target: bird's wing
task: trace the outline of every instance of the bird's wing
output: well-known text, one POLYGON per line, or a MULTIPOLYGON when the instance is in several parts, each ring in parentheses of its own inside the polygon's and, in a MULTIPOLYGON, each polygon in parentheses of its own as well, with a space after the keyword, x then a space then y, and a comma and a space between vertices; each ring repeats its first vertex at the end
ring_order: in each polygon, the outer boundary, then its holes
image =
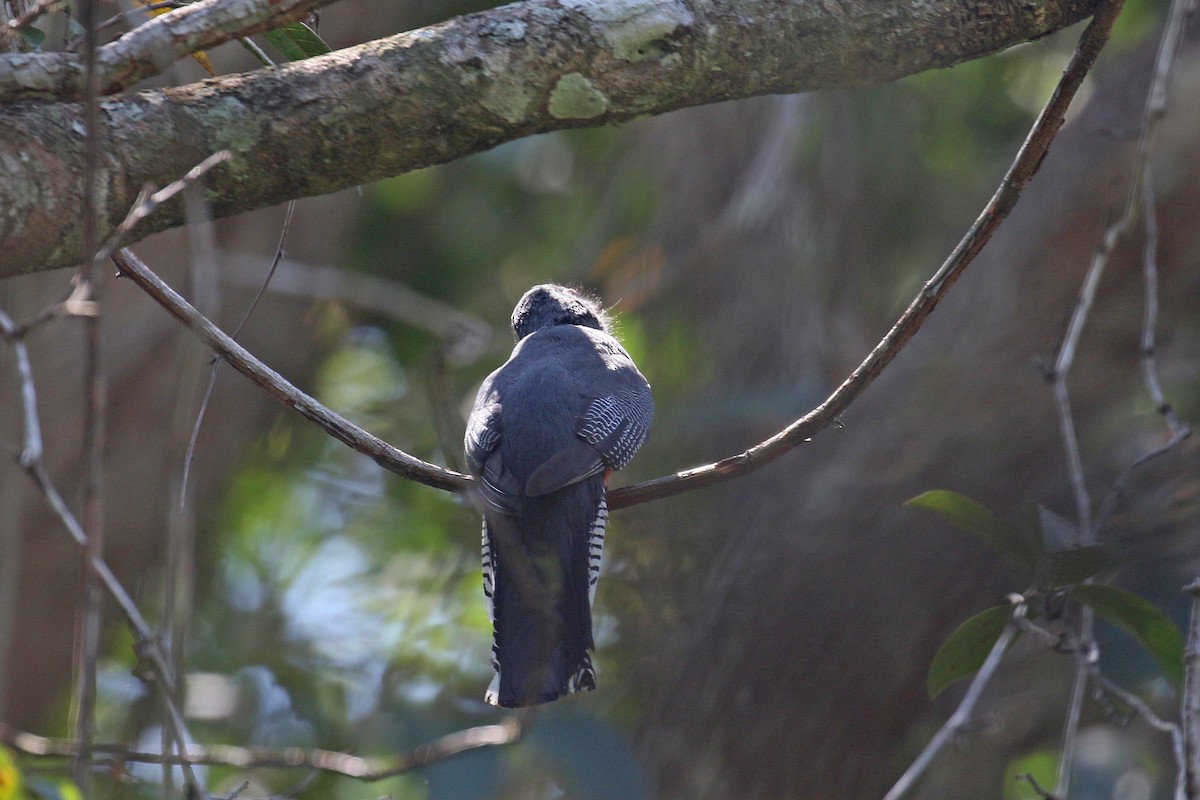
POLYGON ((504 464, 499 445, 502 436, 501 409, 497 403, 476 408, 469 419, 465 439, 465 452, 471 471, 477 475, 480 494, 487 506, 496 511, 511 515, 518 512, 520 488, 519 483, 504 464))
POLYGON ((646 439, 653 412, 653 403, 649 387, 644 385, 635 387, 593 400, 579 421, 576 432, 579 438, 589 443, 600 455, 608 468, 615 470, 623 469, 646 439))
POLYGON ((576 437, 568 446, 557 452, 535 470, 526 483, 525 494, 531 497, 548 494, 609 469, 622 469, 646 438, 654 407, 648 387, 636 387, 593 399, 576 421, 576 437))

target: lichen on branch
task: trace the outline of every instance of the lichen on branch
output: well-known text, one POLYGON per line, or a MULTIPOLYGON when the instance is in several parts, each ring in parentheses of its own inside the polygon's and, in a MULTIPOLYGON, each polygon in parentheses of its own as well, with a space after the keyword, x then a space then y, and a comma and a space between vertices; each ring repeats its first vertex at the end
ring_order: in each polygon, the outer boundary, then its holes
MULTIPOLYGON (((620 122, 685 107, 749 96, 873 84, 979 57, 1060 29, 1089 15, 1093 0, 1051 0, 1036 5, 1010 0, 967 4, 952 0, 858 0, 854 3, 752 2, 745 0, 527 0, 291 64, 175 88, 109 96, 100 103, 104 236, 117 226, 144 183, 164 185, 216 150, 229 149, 235 158, 210 176, 209 199, 215 216, 228 216, 294 199, 326 193, 451 160, 535 133, 620 122)), ((72 264, 82 258, 78 180, 83 156, 82 107, 72 101, 26 101, 0 106, 0 277, 72 264)), ((141 236, 183 223, 182 208, 169 205, 134 232, 141 236)), ((180 57, 212 42, 198 33, 170 51, 180 57)), ((47 86, 55 86, 56 61, 39 62, 47 86)), ((33 56, 0 56, 0 71, 14 59, 33 56)), ((268 0, 237 0, 251 8, 268 0)))

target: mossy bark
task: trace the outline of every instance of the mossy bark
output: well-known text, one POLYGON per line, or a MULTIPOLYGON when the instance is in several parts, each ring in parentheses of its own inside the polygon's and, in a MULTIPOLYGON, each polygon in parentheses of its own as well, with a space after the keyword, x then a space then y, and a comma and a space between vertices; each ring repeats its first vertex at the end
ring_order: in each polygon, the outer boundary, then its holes
MULTIPOLYGON (((1086 17, 1096 4, 1090 0, 964 2, 960 0, 895 0, 796 2, 775 0, 527 0, 278 68, 259 70, 175 88, 113 96, 101 101, 100 207, 106 233, 118 225, 145 182, 164 186, 216 150, 229 149, 235 158, 209 175, 207 189, 213 213, 220 217, 361 184, 474 153, 520 137, 564 128, 607 124, 733 98, 873 84, 975 58, 1052 32, 1086 17)), ((68 265, 81 259, 80 190, 84 141, 83 110, 79 103, 24 100, 0 107, 0 277, 68 265)), ((183 223, 182 206, 174 203, 162 209, 136 229, 138 237, 183 223)))

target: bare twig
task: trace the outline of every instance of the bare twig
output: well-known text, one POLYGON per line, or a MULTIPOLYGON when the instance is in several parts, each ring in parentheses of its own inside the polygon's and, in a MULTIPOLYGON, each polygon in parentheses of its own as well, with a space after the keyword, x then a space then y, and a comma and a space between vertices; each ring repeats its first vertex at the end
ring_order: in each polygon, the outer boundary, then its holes
POLYGON ((1130 708, 1148 724, 1157 730, 1170 734, 1175 738, 1180 737, 1180 728, 1176 723, 1160 718, 1141 698, 1117 684, 1105 676, 1100 671, 1097 663, 1090 663, 1089 668, 1089 674, 1098 691, 1113 695, 1130 708))
MULTIPOLYGON (((519 715, 513 715, 497 724, 473 727, 445 735, 394 759, 369 759, 341 752, 317 749, 287 748, 282 749, 250 748, 228 745, 188 746, 184 753, 170 754, 138 751, 119 744, 97 743, 90 748, 94 754, 107 756, 118 762, 198 766, 203 765, 220 765, 244 769, 267 768, 307 768, 354 778, 368 782, 381 780, 420 768, 472 750, 514 743, 521 738, 524 726, 519 715)), ((0 722, 0 741, 16 751, 30 756, 73 757, 79 749, 78 742, 33 735, 0 722)))
POLYGON ((984 689, 998 667, 1005 652, 1018 630, 1017 619, 1024 616, 1025 607, 1023 598, 1016 598, 1020 601, 1015 605, 1013 613, 1014 619, 1006 626, 973 679, 958 707, 937 732, 888 793, 884 796, 884 800, 897 800, 912 788, 915 783, 924 773, 934 758, 949 741, 970 722, 975 707, 984 689))
POLYGON ((1157 258, 1158 234, 1155 187, 1151 170, 1143 171, 1142 208, 1144 235, 1143 260, 1144 306, 1141 353, 1144 383, 1157 411, 1167 422, 1170 437, 1165 443, 1146 452, 1130 463, 1113 483, 1101 504, 1094 523, 1098 532, 1118 503, 1130 478, 1137 468, 1171 450, 1191 435, 1191 429, 1181 422, 1173 406, 1166 400, 1158 378, 1156 355, 1156 331, 1158 312, 1158 281, 1157 258))
MULTIPOLYGON (((220 363, 219 359, 213 359, 206 385, 191 433, 185 455, 180 496, 180 507, 184 508, 189 482, 190 470, 203 421, 213 392, 220 363)), ((295 209, 296 201, 290 201, 287 205, 284 219, 276 251, 269 269, 250 305, 232 334, 231 338, 235 341, 255 310, 268 287, 285 253, 284 244, 295 209)))
POLYGON ((11 339, 22 339, 27 333, 45 323, 71 313, 68 306, 68 302, 73 292, 68 292, 62 301, 51 304, 25 322, 15 325, 12 331, 7 334, 11 339))
MULTIPOLYGON (((174 684, 171 672, 159 647, 153 631, 132 600, 104 560, 88 557, 88 564, 120 609, 136 635, 140 652, 151 661, 159 680, 171 723, 175 730, 177 741, 184 742, 192 741, 182 716, 173 700, 174 684)), ((25 468, 73 539, 87 551, 87 536, 50 479, 40 460, 25 468)), ((187 763, 183 762, 189 783, 200 798, 206 797, 207 793, 187 763)), ((76 742, 76 750, 66 755, 76 756, 88 751, 76 742)), ((93 753, 100 751, 89 749, 93 753)))
MULTIPOLYGON (((1066 378, 1070 367, 1070 361, 1064 364, 1060 361, 1066 369, 1056 367, 1053 388, 1054 399, 1067 462, 1067 467, 1076 507, 1077 528, 1079 535, 1078 545, 1084 546, 1096 543, 1092 532, 1091 505, 1071 407, 1066 378)), ((1076 308, 1076 318, 1085 317, 1091 306, 1090 298, 1085 301, 1081 298, 1076 308)))
POLYGON ((6 24, 14 30, 31 24, 39 17, 46 13, 64 8, 68 5, 68 0, 40 0, 25 12, 13 19, 9 20, 6 24))
POLYGON ((1200 577, 1184 588, 1192 596, 1192 602, 1185 655, 1185 676, 1181 709, 1181 723, 1186 775, 1186 797, 1190 800, 1200 799, 1200 577))
MULTIPOLYGON (((1187 437, 1162 396, 1157 380, 1153 358, 1153 333, 1157 312, 1157 275, 1156 264, 1157 228, 1153 215, 1153 193, 1149 159, 1154 135, 1158 124, 1166 110, 1167 92, 1173 67, 1185 26, 1189 0, 1173 0, 1156 55, 1154 74, 1143 112, 1142 128, 1122 214, 1104 233, 1090 264, 1066 333, 1058 353, 1052 375, 1062 431, 1084 545, 1094 543, 1099 522, 1107 515, 1098 513, 1093 524, 1087 489, 1070 409, 1066 380, 1073 364, 1078 344, 1095 298, 1096 289, 1116 246, 1137 220, 1140 210, 1145 206, 1149 214, 1144 269, 1147 297, 1143 328, 1143 369, 1147 376, 1147 385, 1157 407, 1171 426, 1173 440, 1187 437), (1142 196, 1147 186, 1151 189, 1148 198, 1142 196)), ((1155 453, 1138 459, 1126 472, 1154 457, 1155 453)), ((1128 475, 1122 475, 1118 482, 1122 484, 1128 475)))
MULTIPOLYGON (((84 550, 87 569, 113 598, 135 634, 139 650, 153 664, 168 712, 168 720, 175 733, 176 740, 182 743, 191 741, 183 717, 173 699, 174 685, 173 676, 159 647, 154 632, 102 557, 89 544, 88 536, 52 482, 40 458, 43 449, 40 438, 40 425, 36 408, 36 393, 27 354, 20 338, 11 338, 16 327, 8 316, 0 311, 0 332, 12 341, 17 358, 25 418, 25 443, 20 464, 30 476, 75 542, 84 550)), ((90 759, 92 751, 90 729, 87 737, 74 739, 75 751, 67 755, 78 758, 81 764, 90 759)), ((184 771, 194 795, 202 800, 208 796, 206 791, 190 766, 185 764, 184 771)))
MULTIPOLYGON (((111 17, 99 24, 98 30, 105 30, 115 26, 133 17, 143 15, 152 15, 155 10, 181 8, 185 4, 179 0, 160 0, 160 1, 127 9, 111 17)), ((55 3, 62 0, 54 0, 55 3)))
POLYGON ((225 800, 236 800, 250 785, 250 781, 244 781, 226 796, 225 800))
POLYGON ((113 259, 123 275, 131 279, 157 302, 194 332, 199 338, 238 371, 266 390, 281 403, 293 408, 299 413, 354 449, 370 457, 386 469, 404 477, 440 489, 458 491, 470 484, 470 477, 429 463, 401 451, 346 420, 291 384, 252 355, 209 321, 156 275, 127 248, 113 254, 113 259))
MULTIPOLYGON (((1149 156, 1154 130, 1166 107, 1166 90, 1183 28, 1185 0, 1174 0, 1159 45, 1155 72, 1143 113, 1143 126, 1122 214, 1105 232, 1092 258, 1056 359, 1052 375, 1054 395, 1076 507, 1080 546, 1096 543, 1100 527, 1110 513, 1127 479, 1135 468, 1172 447, 1187 435, 1163 398, 1154 363, 1154 330, 1157 318, 1157 224, 1149 156), (1151 396, 1171 427, 1171 441, 1134 461, 1116 481, 1093 520, 1090 500, 1073 419, 1067 383, 1083 331, 1095 300, 1097 288, 1116 247, 1136 221, 1140 210, 1145 218, 1146 240, 1142 258, 1146 296, 1142 336, 1143 369, 1151 396)), ((1086 606, 1081 613, 1074 684, 1065 722, 1056 796, 1068 798, 1084 687, 1098 657, 1093 637, 1094 615, 1086 606)))
POLYGON ((1097 664, 1093 663, 1089 667, 1090 676, 1098 692, 1110 694, 1116 697, 1152 727, 1171 736, 1174 754, 1177 764, 1177 775, 1174 800, 1188 800, 1186 792, 1186 758, 1182 731, 1179 725, 1161 718, 1138 696, 1126 690, 1103 675, 1100 671, 1097 664))
POLYGON ((1055 795, 1064 800, 1069 797, 1071 776, 1078 740, 1079 724, 1082 712, 1084 692, 1092 666, 1096 663, 1098 652, 1092 639, 1092 609, 1084 608, 1080 645, 1075 648, 1075 672, 1070 700, 1064 722, 1055 795))
POLYGON ((19 459, 20 466, 27 467, 41 460, 43 448, 37 404, 36 391, 27 347, 21 337, 21 333, 8 315, 0 310, 0 333, 10 340, 14 350, 21 394, 24 417, 24 443, 19 459))
POLYGON ((1044 800, 1059 800, 1059 797, 1043 788, 1033 775, 1027 772, 1016 776, 1016 780, 1022 780, 1027 782, 1035 793, 1044 800))
POLYGON ((895 324, 851 375, 818 407, 768 439, 739 454, 720 461, 609 492, 607 501, 612 510, 706 486, 754 471, 777 458, 835 422, 848 406, 867 388, 914 335, 957 278, 975 258, 1013 208, 1023 190, 1038 169, 1061 126, 1069 104, 1109 36, 1112 25, 1123 6, 1123 0, 1104 1, 1081 36, 1078 45, 1059 82, 991 200, 941 267, 934 273, 895 324))
POLYGON ((228 150, 222 150, 210 155, 190 170, 181 178, 156 191, 151 187, 144 187, 134 205, 103 247, 98 250, 95 261, 100 262, 108 259, 120 247, 138 223, 150 215, 161 205, 202 177, 210 170, 220 164, 230 160, 233 156, 228 150))
POLYGON ((1158 316, 1158 226, 1156 208, 1156 192, 1152 172, 1148 169, 1143 172, 1142 211, 1144 234, 1143 259, 1144 307, 1141 349, 1144 382, 1157 412, 1163 416, 1173 434, 1180 432, 1184 427, 1172 406, 1167 402, 1158 377, 1156 350, 1156 331, 1158 316))
MULTIPOLYGON (((286 256, 281 262, 268 290, 278 295, 318 300, 333 300, 401 322, 438 337, 444 346, 447 360, 457 365, 473 363, 483 356, 495 335, 491 327, 479 318, 460 309, 414 290, 400 282, 371 275, 358 274, 332 266, 307 264, 286 256)), ((253 276, 258 257, 231 251, 221 253, 222 280, 239 287, 257 286, 260 280, 253 276)))
MULTIPOLYGON (((103 484, 103 449, 105 422, 105 382, 100 341, 99 296, 97 273, 99 235, 98 168, 101 146, 98 128, 98 96, 96 62, 96 0, 82 0, 79 7, 80 22, 84 32, 84 100, 85 153, 81 192, 84 240, 84 252, 90 255, 75 277, 79 298, 94 311, 83 320, 85 335, 83 394, 84 413, 81 458, 83 469, 83 524, 87 532, 86 561, 89 565, 103 558, 104 543, 103 484)), ((72 698, 71 715, 75 738, 84 745, 73 765, 74 778, 85 796, 90 794, 90 754, 87 749, 95 735, 96 678, 102 623, 102 589, 96 571, 89 566, 83 571, 82 605, 76 630, 75 655, 75 690, 72 698)))
POLYGON ((241 45, 266 67, 274 66, 274 62, 264 50, 260 47, 251 39, 247 37, 240 37, 238 40, 241 45))
POLYGON ((1126 690, 1102 674, 1099 668, 1098 652, 1094 640, 1086 650, 1076 635, 1068 630, 1058 635, 1030 621, 1027 617, 1022 615, 1013 620, 1020 631, 1034 636, 1057 651, 1074 655, 1085 666, 1087 674, 1094 686, 1093 697, 1102 702, 1102 694, 1106 693, 1114 696, 1155 729, 1169 734, 1172 738, 1176 759, 1179 767, 1175 800, 1185 800, 1183 792, 1185 765, 1182 734, 1179 725, 1161 718, 1138 696, 1126 690))

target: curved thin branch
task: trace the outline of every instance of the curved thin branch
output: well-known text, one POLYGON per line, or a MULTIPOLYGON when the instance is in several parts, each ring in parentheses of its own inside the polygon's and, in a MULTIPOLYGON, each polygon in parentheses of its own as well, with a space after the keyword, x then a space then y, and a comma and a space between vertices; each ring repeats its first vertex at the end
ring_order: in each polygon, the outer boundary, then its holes
POLYGON ((909 791, 926 770, 943 747, 971 721, 975 706, 1000 663, 1009 645, 1018 632, 1019 621, 1025 617, 1026 609, 1023 598, 1016 597, 1018 601, 1013 607, 1013 617, 1003 630, 977 672, 958 707, 931 739, 926 746, 884 797, 884 800, 897 800, 909 791))
POLYGON ((1026 185, 1037 171, 1065 119, 1066 110, 1106 41, 1124 0, 1106 0, 1086 28, 1056 88, 1035 123, 993 197, 942 266, 931 277, 891 329, 841 385, 822 404, 770 438, 737 455, 668 476, 611 491, 608 495, 609 509, 616 509, 706 486, 751 472, 773 461, 838 420, 839 415, 874 381, 918 330, 955 281, 978 254, 1015 205, 1026 185))
MULTIPOLYGON (((251 748, 228 745, 187 745, 184 754, 165 754, 135 750, 119 744, 99 743, 89 746, 88 751, 98 756, 106 755, 117 762, 174 765, 220 765, 243 769, 266 768, 307 768, 346 776, 369 782, 386 779, 479 748, 501 746, 519 741, 525 727, 519 716, 511 716, 497 724, 474 727, 454 732, 417 747, 410 752, 393 759, 369 759, 342 752, 318 749, 288 748, 281 749, 251 748)), ((21 754, 39 757, 73 757, 81 750, 78 742, 40 736, 19 730, 0 722, 0 741, 21 754)))
POLYGON ((444 490, 459 491, 469 485, 469 477, 421 460, 394 447, 337 414, 294 386, 251 354, 212 323, 156 275, 127 248, 112 254, 122 275, 133 281, 165 309, 188 327, 196 336, 237 370, 257 384, 282 403, 292 408, 350 447, 369 456, 382 467, 405 478, 444 490))

